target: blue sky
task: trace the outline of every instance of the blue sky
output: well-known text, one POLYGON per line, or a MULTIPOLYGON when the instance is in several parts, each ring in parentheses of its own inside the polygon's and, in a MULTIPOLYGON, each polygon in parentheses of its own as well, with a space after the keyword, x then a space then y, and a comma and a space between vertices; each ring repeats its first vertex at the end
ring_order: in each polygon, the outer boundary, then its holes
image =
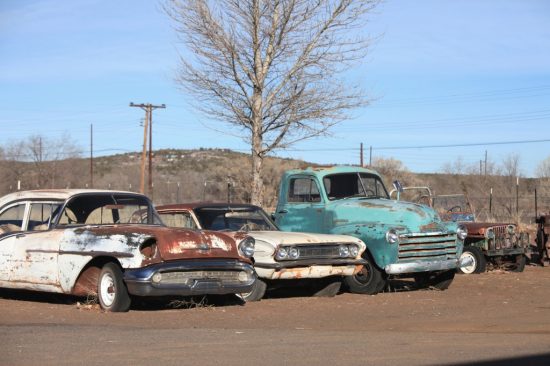
MULTIPOLYGON (((488 150, 489 159, 498 163, 510 154, 519 154, 522 174, 532 177, 539 162, 550 155, 550 142, 433 148, 419 148, 425 146, 550 139, 550 2, 545 0, 431 0, 388 0, 376 9, 365 28, 374 36, 379 36, 367 59, 344 77, 360 83, 373 99, 371 106, 354 112, 355 117, 334 129, 332 136, 302 142, 289 151, 276 152, 278 156, 299 158, 318 163, 359 163, 359 143, 364 144, 368 161, 368 147, 372 145, 374 157, 395 157, 415 172, 437 172, 444 164, 460 158, 467 164, 478 164, 488 150)), ((95 0, 63 1, 0 0, 0 146, 36 134, 57 138, 66 132, 87 154, 90 123, 94 125, 94 150, 102 154, 141 150, 143 111, 128 106, 129 102, 167 104, 167 109, 154 111, 154 148, 181 148, 216 147, 248 151, 248 145, 237 137, 224 135, 214 131, 225 127, 193 112, 187 103, 188 98, 173 81, 179 53, 186 54, 178 43, 169 20, 161 11, 161 3, 153 0, 95 0)))

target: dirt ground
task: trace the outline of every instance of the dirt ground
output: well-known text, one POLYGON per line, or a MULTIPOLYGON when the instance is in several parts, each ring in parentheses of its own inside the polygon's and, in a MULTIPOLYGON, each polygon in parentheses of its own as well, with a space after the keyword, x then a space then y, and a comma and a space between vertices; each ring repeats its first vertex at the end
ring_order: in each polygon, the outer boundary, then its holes
POLYGON ((243 305, 231 297, 209 299, 209 303, 197 308, 182 308, 183 302, 136 303, 128 313, 116 314, 102 312, 97 306, 81 306, 71 297, 4 290, 0 290, 0 365, 76 365, 80 364, 145 365, 303 365, 320 364, 427 365, 550 365, 550 268, 528 266, 524 273, 491 272, 479 275, 458 275, 448 291, 412 290, 397 284, 399 290, 371 296, 344 293, 333 298, 314 298, 276 294, 260 302, 243 305))

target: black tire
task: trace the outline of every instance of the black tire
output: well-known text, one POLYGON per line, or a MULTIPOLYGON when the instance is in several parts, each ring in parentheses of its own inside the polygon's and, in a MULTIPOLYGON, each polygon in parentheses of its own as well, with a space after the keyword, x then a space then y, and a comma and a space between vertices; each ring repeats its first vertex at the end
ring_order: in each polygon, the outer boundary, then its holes
POLYGON ((385 288, 387 281, 387 277, 385 273, 373 264, 371 259, 367 257, 367 264, 365 264, 359 273, 353 276, 346 276, 344 280, 351 293, 366 294, 373 295, 379 293, 385 288))
POLYGON ((515 264, 510 271, 513 272, 523 272, 525 268, 526 262, 526 256, 522 254, 518 254, 515 258, 515 264))
POLYGON ((257 278, 255 282, 251 291, 247 293, 242 293, 236 294, 238 298, 246 302, 260 301, 264 296, 267 289, 267 284, 263 281, 258 278, 257 278))
POLYGON ((319 280, 315 287, 315 291, 313 294, 314 297, 334 297, 339 293, 342 283, 340 278, 329 278, 327 279, 324 278, 319 280))
POLYGON ((429 286, 442 291, 448 289, 454 279, 454 278, 456 271, 454 270, 450 270, 438 274, 429 282, 431 282, 429 286))
POLYGON ((99 276, 97 289, 99 304, 105 311, 114 312, 125 312, 129 310, 131 301, 127 288, 123 280, 123 275, 119 266, 114 263, 108 263, 103 266, 99 276))
POLYGON ((466 246, 463 251, 461 258, 468 256, 475 262, 472 266, 463 267, 465 268, 460 267, 456 270, 462 274, 477 274, 485 272, 487 267, 487 262, 482 250, 477 247, 473 246, 466 246))
POLYGON ((448 289, 454 279, 456 271, 454 270, 449 270, 441 272, 430 272, 418 273, 414 275, 415 282, 416 282, 418 287, 423 288, 430 287, 442 291, 448 289))

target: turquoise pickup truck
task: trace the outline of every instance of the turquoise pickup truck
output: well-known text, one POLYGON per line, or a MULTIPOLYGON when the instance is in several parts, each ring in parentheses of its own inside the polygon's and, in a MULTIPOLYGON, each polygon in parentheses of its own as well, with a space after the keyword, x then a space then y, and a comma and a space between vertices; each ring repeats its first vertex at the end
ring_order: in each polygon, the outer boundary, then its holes
POLYGON ((468 264, 460 260, 467 231, 463 226, 450 222, 443 222, 435 211, 427 206, 403 201, 391 200, 379 174, 372 170, 357 167, 339 166, 327 168, 310 168, 303 170, 293 170, 285 172, 280 183, 279 199, 274 218, 280 230, 351 235, 360 238, 368 246, 363 256, 367 263, 361 272, 346 279, 346 284, 352 292, 374 294, 386 288, 388 277, 406 277, 413 278, 419 286, 436 288, 442 290, 447 289, 453 280, 457 268, 468 264))

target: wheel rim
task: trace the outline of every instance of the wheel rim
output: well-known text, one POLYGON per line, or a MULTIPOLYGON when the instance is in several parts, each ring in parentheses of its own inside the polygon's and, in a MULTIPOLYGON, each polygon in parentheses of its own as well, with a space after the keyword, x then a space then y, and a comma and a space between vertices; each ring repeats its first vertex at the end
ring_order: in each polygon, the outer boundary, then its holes
POLYGON ((248 293, 237 293, 236 295, 241 299, 246 301, 249 296, 250 296, 251 292, 246 292, 248 293))
POLYGON ((370 263, 363 265, 363 267, 360 272, 353 276, 356 282, 361 283, 359 284, 365 285, 369 283, 371 281, 372 277, 372 268, 370 264, 370 263))
POLYGON ((477 266, 477 262, 475 257, 472 252, 467 251, 462 253, 461 257, 461 261, 466 259, 469 258, 472 260, 472 264, 467 266, 461 267, 460 268, 461 271, 466 274, 471 274, 475 271, 477 266))
POLYGON ((107 307, 111 306, 114 302, 116 296, 115 291, 116 290, 115 285, 114 279, 112 275, 106 272, 101 278, 100 287, 100 296, 103 304, 107 307))

